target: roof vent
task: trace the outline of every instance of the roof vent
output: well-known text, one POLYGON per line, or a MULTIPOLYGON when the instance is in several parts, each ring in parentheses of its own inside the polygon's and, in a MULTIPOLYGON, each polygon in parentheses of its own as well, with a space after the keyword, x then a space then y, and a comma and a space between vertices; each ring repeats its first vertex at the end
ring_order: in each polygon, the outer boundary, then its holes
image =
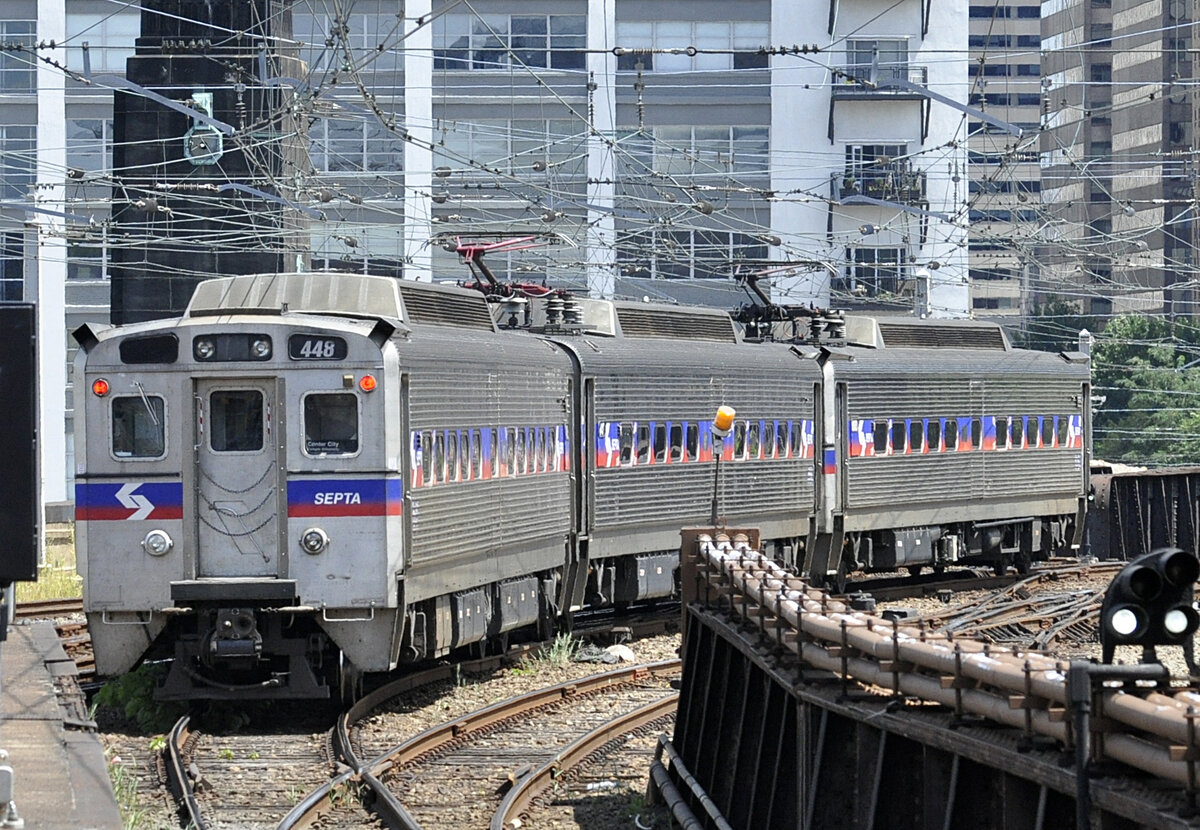
POLYGON ((614 303, 618 321, 623 337, 630 338, 667 339, 702 341, 737 342, 737 334, 731 317, 727 312, 705 309, 665 307, 633 303, 614 303))
POLYGON ((1009 345, 1001 327, 995 324, 971 321, 952 322, 948 321, 934 323, 878 319, 878 326, 885 348, 930 348, 1007 350, 1009 345))
POLYGON ((407 322, 413 324, 451 327, 476 330, 495 331, 495 325, 486 298, 479 292, 471 289, 406 280, 402 280, 398 283, 408 317, 407 322))

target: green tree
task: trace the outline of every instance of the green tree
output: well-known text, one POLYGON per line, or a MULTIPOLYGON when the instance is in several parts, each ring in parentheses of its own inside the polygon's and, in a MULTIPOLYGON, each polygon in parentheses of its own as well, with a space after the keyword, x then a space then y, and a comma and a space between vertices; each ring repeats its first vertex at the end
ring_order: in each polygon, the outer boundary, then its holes
POLYGON ((1150 466, 1200 464, 1200 328, 1185 320, 1168 320, 1160 317, 1128 316, 1112 320, 1097 338, 1092 361, 1093 393, 1105 400, 1096 408, 1093 424, 1094 456, 1105 460, 1150 466))
POLYGON ((1043 303, 1035 304, 1030 315, 1025 319, 1022 331, 1015 336, 1014 341, 1018 347, 1046 351, 1072 351, 1078 348, 1078 335, 1081 328, 1095 332, 1097 327, 1092 319, 1082 315, 1076 303, 1056 296, 1051 295, 1043 303))

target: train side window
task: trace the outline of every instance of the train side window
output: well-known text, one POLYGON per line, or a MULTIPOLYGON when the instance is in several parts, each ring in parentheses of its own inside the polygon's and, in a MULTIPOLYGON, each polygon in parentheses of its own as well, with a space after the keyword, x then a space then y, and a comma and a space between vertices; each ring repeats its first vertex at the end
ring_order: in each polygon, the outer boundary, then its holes
POLYGON ((1017 416, 1012 419, 1010 445, 1013 448, 1019 449, 1024 447, 1024 438, 1025 434, 1024 427, 1025 423, 1023 417, 1017 416))
POLYGON ((305 396, 303 404, 304 420, 304 454, 312 456, 343 455, 357 454, 359 447, 358 404, 357 396, 349 393, 313 393, 305 396))
POLYGON ((904 454, 906 446, 906 426, 903 419, 893 419, 891 427, 891 446, 893 454, 904 454))
POLYGON ((434 459, 433 446, 433 438, 431 433, 427 431, 421 433, 422 451, 422 467, 423 479, 426 484, 430 484, 434 482, 433 471, 433 463, 434 459))
POLYGON ((995 420, 996 426, 996 449, 1009 449, 1009 419, 1005 416, 996 416, 995 420))
POLYGON ((683 457, 683 424, 679 422, 673 422, 670 426, 668 433, 668 457, 670 461, 680 461, 683 457))
POLYGON ((737 421, 734 426, 733 437, 733 455, 734 459, 740 459, 744 457, 746 445, 747 429, 747 425, 745 421, 737 421))
POLYGON ((1068 416, 1054 416, 1055 423, 1056 447, 1067 447, 1067 434, 1068 416))
POLYGON ((637 464, 647 464, 650 457, 650 429, 648 424, 638 424, 636 432, 637 434, 637 464))
POLYGON ((689 461, 694 461, 698 459, 699 436, 699 428, 697 424, 689 421, 686 425, 686 456, 689 461))
POLYGON ((791 421, 789 424, 789 457, 802 457, 803 451, 801 433, 803 421, 791 421))
POLYGON ((526 472, 526 430, 518 427, 516 430, 514 463, 512 467, 512 473, 515 475, 520 475, 526 472))
POLYGON ((918 419, 914 419, 909 422, 908 437, 908 450, 912 453, 921 453, 924 449, 924 424, 918 419))
POLYGON ((788 454, 788 426, 787 422, 780 421, 775 424, 776 457, 780 458, 786 458, 788 454))
POLYGON ((451 431, 446 434, 446 456, 447 480, 452 482, 458 480, 459 465, 458 456, 458 436, 456 432, 451 431))
POLYGON ((210 447, 215 452, 253 452, 262 450, 264 446, 264 404, 262 392, 256 390, 222 390, 212 392, 210 396, 210 447))
POLYGON ((622 423, 620 427, 620 465, 629 465, 633 457, 634 433, 633 425, 628 423, 622 423))
POLYGON ((513 476, 517 474, 516 461, 516 436, 519 430, 512 428, 506 428, 505 449, 505 475, 509 476, 513 476))
POLYGON ((480 430, 473 430, 471 433, 471 467, 472 479, 477 480, 482 477, 482 452, 480 430))
POLYGON ((887 455, 888 443, 890 432, 889 422, 884 419, 876 419, 873 423, 873 431, 874 453, 878 456, 887 455))
POLYGON ((434 437, 434 476, 437 482, 446 482, 445 455, 445 440, 444 433, 440 431, 436 431, 434 437))
POLYGON ((1052 446, 1053 432, 1053 420, 1052 416, 1043 416, 1041 419, 1041 426, 1042 446, 1048 448, 1052 446))
POLYGON ((653 426, 653 453, 655 462, 661 462, 665 460, 667 449, 667 431, 665 422, 656 422, 653 426))
POLYGON ((462 431, 458 434, 459 442, 459 481, 470 481, 471 440, 470 431, 462 431))
POLYGON ((928 450, 931 452, 938 452, 941 448, 941 431, 940 420, 931 418, 928 422, 927 443, 928 450))
POLYGON ((535 436, 534 472, 543 472, 547 470, 546 461, 546 452, 545 429, 540 427, 534 430, 535 436))
POLYGON ((945 420, 945 426, 943 430, 944 447, 946 451, 955 451, 958 446, 958 429, 957 420, 953 418, 949 418, 945 420))
POLYGON ((982 448, 982 424, 980 418, 976 417, 971 419, 970 427, 971 431, 971 448, 977 450, 982 448))
POLYGON ((747 454, 747 458, 752 459, 758 459, 761 454, 761 424, 757 421, 753 421, 748 424, 746 442, 747 454))
POLYGON ((147 395, 144 399, 140 396, 113 398, 111 403, 112 421, 112 453, 117 458, 138 458, 145 459, 160 458, 165 455, 165 406, 163 397, 147 395))
POLYGON ((764 458, 768 458, 772 457, 775 446, 775 425, 773 421, 767 421, 763 423, 763 434, 762 441, 764 458))

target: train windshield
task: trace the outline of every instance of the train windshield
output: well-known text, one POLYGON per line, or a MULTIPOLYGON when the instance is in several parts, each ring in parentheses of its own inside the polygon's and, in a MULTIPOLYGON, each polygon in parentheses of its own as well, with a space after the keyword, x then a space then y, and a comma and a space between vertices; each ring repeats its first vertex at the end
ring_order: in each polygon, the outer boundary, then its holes
POLYGON ((261 450, 264 445, 264 410, 262 393, 257 390, 224 390, 213 392, 211 396, 211 447, 214 452, 252 452, 261 450))
POLYGON ((161 458, 165 452, 165 410, 163 398, 156 396, 139 396, 117 397, 112 399, 112 452, 118 458, 161 458))
POLYGON ((308 395, 304 398, 304 451, 310 455, 347 455, 357 453, 359 444, 358 429, 358 403, 356 395, 343 393, 317 393, 308 395))

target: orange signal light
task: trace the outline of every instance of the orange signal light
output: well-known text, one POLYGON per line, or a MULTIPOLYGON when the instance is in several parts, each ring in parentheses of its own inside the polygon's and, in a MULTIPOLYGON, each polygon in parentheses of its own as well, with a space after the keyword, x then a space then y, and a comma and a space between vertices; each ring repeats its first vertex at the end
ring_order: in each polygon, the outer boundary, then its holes
POLYGON ((101 397, 106 396, 110 390, 110 385, 106 380, 101 378, 94 381, 91 387, 94 395, 101 397))
POLYGON ((736 413, 735 409, 729 406, 723 405, 718 408, 715 418, 713 421, 713 430, 718 436, 723 437, 729 434, 733 424, 736 413))
POLYGON ((377 386, 377 382, 374 376, 366 373, 359 381, 359 386, 362 391, 369 393, 375 390, 377 386))

